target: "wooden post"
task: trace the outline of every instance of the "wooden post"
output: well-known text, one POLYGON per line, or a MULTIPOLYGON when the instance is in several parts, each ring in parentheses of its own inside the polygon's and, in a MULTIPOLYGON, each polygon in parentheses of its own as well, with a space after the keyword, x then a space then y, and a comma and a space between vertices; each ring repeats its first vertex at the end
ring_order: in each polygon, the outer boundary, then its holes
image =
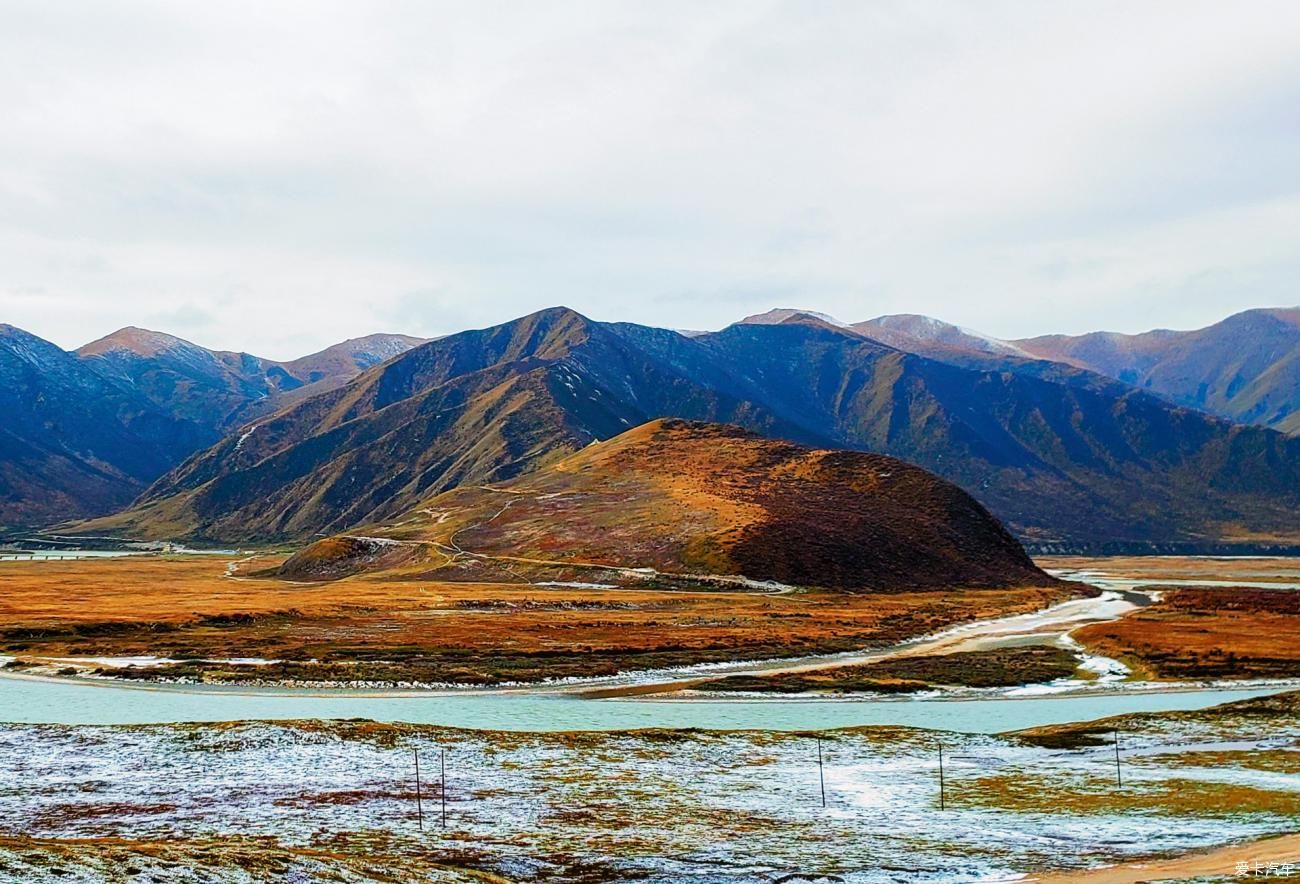
POLYGON ((419 754, 418 749, 414 749, 415 767, 416 792, 417 810, 417 814, 419 829, 423 833, 423 822, 421 792, 419 765, 419 754))
POLYGON ((441 779, 440 789, 441 805, 441 816, 442 828, 446 829, 446 813, 447 809, 446 784, 445 749, 440 749, 441 779))
POLYGON ((818 735, 816 738, 817 742, 819 777, 821 792, 821 799, 823 808, 826 808, 826 795, 823 764, 822 745, 821 737, 818 735))
POLYGON ((1118 729, 1114 729, 1114 742, 1115 760, 1117 783, 1117 787, 1122 787, 1122 778, 1120 753, 1119 736, 1118 729))
POLYGON ((938 745, 939 767, 939 775, 940 807, 941 811, 946 809, 944 768, 942 743, 938 745))

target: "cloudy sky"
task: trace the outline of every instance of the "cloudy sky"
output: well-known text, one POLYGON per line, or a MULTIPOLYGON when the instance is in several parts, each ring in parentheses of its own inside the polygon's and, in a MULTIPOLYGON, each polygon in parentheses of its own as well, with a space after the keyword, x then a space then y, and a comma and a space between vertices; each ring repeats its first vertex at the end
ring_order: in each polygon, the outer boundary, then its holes
POLYGON ((206 345, 287 358, 353 335, 382 330, 431 335, 495 323, 560 302, 596 318, 705 329, 775 306, 803 306, 854 320, 892 312, 923 312, 999 335, 1201 326, 1244 307, 1300 303, 1300 2, 1272 2, 741 2, 196 2, 0 2, 0 318, 71 348, 127 323, 168 330, 206 345))

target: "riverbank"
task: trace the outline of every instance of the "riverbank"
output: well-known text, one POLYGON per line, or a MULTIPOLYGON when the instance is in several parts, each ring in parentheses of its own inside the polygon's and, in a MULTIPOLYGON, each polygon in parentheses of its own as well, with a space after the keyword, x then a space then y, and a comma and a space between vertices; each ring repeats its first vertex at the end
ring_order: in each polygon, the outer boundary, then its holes
MULTIPOLYGON (((331 619, 337 584, 269 590, 311 597, 325 612, 288 611, 275 616, 234 613, 202 616, 193 622, 77 622, 6 629, 13 656, 0 658, 6 673, 67 676, 164 685, 221 684, 247 687, 439 692, 566 691, 596 698, 737 694, 750 697, 805 689, 812 695, 871 691, 874 672, 898 670, 911 676, 876 679, 875 692, 957 690, 999 684, 1034 693, 1162 689, 1180 679, 1194 687, 1231 679, 1282 684, 1299 671, 1286 639, 1292 629, 1250 630, 1254 618, 1278 619, 1272 607, 1295 608, 1289 572, 1274 561, 1142 563, 1146 573, 1128 559, 1114 564, 1072 560, 1051 563, 1062 576, 1090 579, 1106 589, 1032 610, 957 622, 929 634, 907 635, 936 619, 936 604, 947 607, 939 623, 979 612, 970 606, 1025 605, 1024 591, 843 597, 821 593, 708 593, 703 605, 716 610, 720 595, 745 642, 732 649, 648 650, 656 635, 695 625, 701 594, 543 586, 541 601, 530 590, 497 585, 425 589, 400 616, 424 623, 425 637, 460 635, 488 611, 497 629, 479 650, 393 646, 391 635, 372 644, 349 617, 331 619), (144 649, 144 636, 167 648, 195 638, 229 650, 234 642, 264 634, 314 639, 333 631, 353 638, 352 648, 329 660, 287 660, 270 657, 194 658, 188 646, 182 656, 89 654, 107 648, 144 649), (621 622, 620 649, 585 653, 589 660, 575 670, 569 661, 585 654, 495 647, 507 625, 535 621, 556 637, 591 626, 606 633, 621 622), (1154 669, 1145 655, 1163 635, 1190 654, 1183 632, 1210 635, 1222 627, 1232 653, 1199 639, 1213 658, 1173 672, 1154 669), (813 647, 832 645, 828 653, 794 653, 788 643, 776 657, 771 630, 793 622, 814 630, 813 647), (846 623, 846 612, 858 628, 867 628, 877 639, 844 651, 833 647, 850 642, 820 619, 846 623), (1182 633, 1166 608, 1192 594, 1203 600, 1182 633), (1276 588, 1259 590, 1219 586, 1214 573, 1254 578, 1276 588), (1076 661, 1075 672, 1048 673, 1039 663, 1043 656, 1076 661), (1183 582, 1212 584, 1171 588, 1145 583, 1179 573, 1183 582), (989 668, 999 671, 995 681, 968 677, 989 668), (973 671, 944 677, 961 660, 973 671), (77 656, 47 656, 43 651, 80 650, 77 656), (455 660, 448 680, 430 677, 445 674, 449 656, 455 660), (606 621, 616 607, 620 621, 606 621), (1175 678, 1148 683, 1152 675, 1175 678)), ((266 594, 267 582, 238 577, 248 559, 226 565, 221 604, 266 594)), ((374 620, 381 633, 394 610, 374 620)), ((19 600, 11 607, 33 609, 33 601, 19 600)), ((340 651, 332 641, 327 657, 340 651)))
POLYGON ((700 591, 655 585, 651 574, 644 589, 517 583, 435 583, 407 575, 362 575, 330 583, 304 584, 266 576, 283 557, 268 556, 231 560, 177 556, 73 562, 7 563, 0 571, 0 654, 23 660, 63 660, 57 666, 123 678, 223 682, 450 684, 481 687, 583 678, 590 679, 689 666, 823 656, 891 646, 963 623, 1037 611, 1089 590, 1079 585, 870 594, 741 586, 700 591), (77 658, 153 658, 156 665, 85 667, 77 658))

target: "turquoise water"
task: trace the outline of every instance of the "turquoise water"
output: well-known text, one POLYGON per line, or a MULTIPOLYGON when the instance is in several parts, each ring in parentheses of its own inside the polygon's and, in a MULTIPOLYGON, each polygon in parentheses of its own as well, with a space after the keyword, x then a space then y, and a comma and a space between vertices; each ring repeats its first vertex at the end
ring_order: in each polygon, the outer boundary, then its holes
POLYGON ((135 724, 245 720, 362 718, 469 728, 519 731, 612 730, 659 727, 668 728, 806 730, 866 725, 895 725, 980 733, 988 733, 1092 719, 1125 713, 1196 709, 1279 691, 1279 687, 1236 690, 1213 689, 1169 692, 1134 692, 1111 695, 953 700, 915 699, 863 700, 784 700, 740 701, 586 700, 563 694, 498 693, 462 695, 327 693, 207 689, 155 689, 64 681, 0 677, 0 722, 76 724, 135 724))

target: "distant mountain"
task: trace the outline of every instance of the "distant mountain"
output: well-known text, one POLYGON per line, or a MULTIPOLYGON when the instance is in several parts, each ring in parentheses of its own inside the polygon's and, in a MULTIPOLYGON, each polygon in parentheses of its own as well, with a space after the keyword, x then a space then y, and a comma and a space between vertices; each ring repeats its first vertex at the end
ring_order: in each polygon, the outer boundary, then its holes
POLYGON ((86 529, 219 539, 298 538, 392 518, 452 486, 500 481, 547 466, 591 443, 661 416, 730 423, 770 436, 821 447, 873 451, 909 460, 967 489, 1022 537, 1041 542, 1115 541, 1119 543, 1300 540, 1300 440, 1254 427, 1235 426, 1089 371, 1050 361, 994 357, 994 365, 955 363, 917 356, 798 310, 774 324, 748 322, 694 337, 637 325, 596 323, 560 307, 492 328, 460 334, 422 345, 334 390, 312 396, 191 458, 153 485, 134 508, 86 529))
MULTIPOLYGON (((1051 370, 1031 363, 1048 360, 1099 373, 1162 396, 1174 402, 1237 422, 1271 427, 1290 434, 1300 434, 1300 308, 1273 308, 1245 311, 1206 328, 1193 331, 1156 330, 1140 334, 1098 332, 1077 336, 1054 335, 1018 340, 1003 340, 925 316, 907 314, 881 317, 849 326, 862 334, 908 352, 959 365, 1040 374, 1051 370)), ((776 310, 764 316, 810 315, 805 311, 776 310)))
POLYGON ((940 358, 950 355, 954 352, 963 352, 1028 358, 1032 355, 1014 344, 968 329, 925 316, 912 314, 885 315, 865 322, 854 323, 850 327, 874 339, 909 352, 940 358))
POLYGON ((89 366, 111 380, 131 385, 157 405, 198 425, 208 433, 207 445, 252 418, 352 379, 365 370, 425 341, 402 335, 373 335, 346 341, 314 354, 289 362, 280 362, 242 353, 209 350, 165 333, 127 327, 78 349, 77 353, 89 366))
MULTIPOLYGON (((842 328, 849 328, 847 324, 827 314, 809 310, 782 308, 776 308, 760 314, 751 315, 741 320, 739 324, 762 325, 777 325, 793 320, 819 322, 829 325, 842 328)), ((699 333, 691 333, 691 336, 698 336, 699 333)))
POLYGON ((965 492, 921 469, 889 457, 848 451, 816 450, 714 424, 656 420, 565 457, 524 476, 497 485, 461 487, 424 501, 389 525, 367 529, 366 536, 332 538, 308 547, 283 564, 280 575, 299 580, 328 579, 367 570, 399 568, 420 579, 472 581, 610 581, 619 584, 688 577, 738 576, 795 585, 861 590, 1042 585, 1053 583, 990 514, 965 492))
POLYGON ((211 441, 193 423, 169 413, 132 388, 107 380, 80 359, 49 342, 14 327, 0 324, 0 499, 0 527, 36 525, 108 512, 125 506, 151 482, 194 449, 211 441))
POLYGON ((1134 335, 1100 332, 1075 337, 1058 335, 1028 339, 1013 343, 1037 357, 1062 361, 1095 371, 1162 395, 1174 401, 1237 421, 1268 426, 1289 433, 1300 433, 1300 308, 1249 310, 1202 329, 1187 332, 1160 330, 1134 335))
POLYGON ((347 381, 372 366, 423 342, 399 335, 377 335, 346 342, 293 362, 281 363, 244 354, 211 351, 173 336, 128 327, 71 353, 13 326, 0 325, 0 402, 6 417, 0 428, 0 527, 29 527, 108 513, 125 507, 151 483, 193 453, 209 446, 246 420, 347 381))

